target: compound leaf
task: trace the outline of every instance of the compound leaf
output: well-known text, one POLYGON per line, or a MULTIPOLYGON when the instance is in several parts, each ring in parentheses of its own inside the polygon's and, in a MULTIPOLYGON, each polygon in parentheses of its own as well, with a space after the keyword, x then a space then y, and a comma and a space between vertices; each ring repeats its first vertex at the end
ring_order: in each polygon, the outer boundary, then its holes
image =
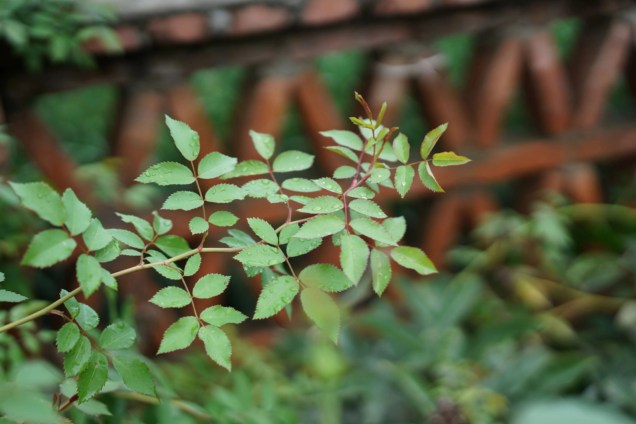
POLYGON ((194 316, 187 316, 181 318, 171 325, 165 332, 159 347, 157 354, 167 353, 186 348, 192 344, 199 330, 199 322, 194 316))
POLYGON ((49 267, 68 258, 73 252, 76 246, 76 241, 69 237, 67 233, 59 229, 49 229, 41 232, 34 236, 22 260, 22 264, 40 268, 49 267))
POLYGON ((299 284, 292 276, 280 276, 268 282, 263 288, 257 302, 254 319, 262 319, 270 317, 274 315, 290 304, 297 294, 299 290, 299 284))

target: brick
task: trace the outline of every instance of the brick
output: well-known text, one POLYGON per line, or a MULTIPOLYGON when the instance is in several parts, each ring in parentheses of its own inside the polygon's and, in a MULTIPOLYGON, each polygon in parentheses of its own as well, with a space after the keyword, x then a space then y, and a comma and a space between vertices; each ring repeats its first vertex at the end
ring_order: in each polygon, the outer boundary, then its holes
POLYGON ((238 117, 237 128, 233 142, 234 152, 241 160, 252 159, 260 159, 249 136, 249 130, 270 134, 277 140, 280 136, 295 84, 295 78, 281 75, 268 75, 252 81, 245 91, 245 95, 241 100, 241 104, 237 110, 243 111, 238 117))
POLYGON ((359 3, 355 0, 309 0, 302 12, 301 19, 302 23, 310 25, 322 25, 344 20, 353 17, 359 10, 359 3))
MULTIPOLYGON (((140 30, 131 25, 123 25, 113 28, 120 43, 121 50, 126 51, 132 51, 141 48, 144 43, 144 36, 140 30)), ((91 54, 102 54, 117 53, 120 51, 110 49, 99 39, 95 38, 88 41, 84 44, 84 49, 91 54)))
POLYGON ((57 190, 62 190, 68 187, 72 188, 79 197, 91 204, 96 203, 92 192, 86 184, 78 179, 75 173, 78 164, 68 155, 49 129, 33 111, 26 111, 12 117, 9 127, 10 132, 17 138, 29 157, 42 172, 44 179, 48 180, 57 190))
POLYGON ((430 8, 434 5, 431 0, 378 0, 374 9, 375 13, 380 14, 392 15, 395 14, 405 14, 409 13, 420 12, 430 8))
POLYGON ((331 174, 339 166, 345 164, 345 159, 328 151, 323 147, 333 145, 333 141, 319 134, 320 131, 344 128, 344 124, 336 107, 327 89, 322 82, 318 74, 313 69, 300 75, 297 94, 299 108, 315 153, 317 164, 321 167, 324 174, 331 174))
POLYGON ((521 41, 513 38, 503 38, 498 34, 485 34, 479 39, 472 61, 468 79, 466 96, 469 110, 473 118, 473 124, 476 129, 476 140, 478 145, 482 147, 491 147, 498 142, 508 104, 511 100, 520 77, 521 65, 521 41))
POLYGON ((603 197, 597 172, 593 165, 582 163, 572 164, 564 168, 565 182, 565 194, 572 200, 578 203, 599 203, 603 201, 603 197))
POLYGON ((122 166, 120 170, 120 178, 124 184, 129 184, 149 165, 156 146, 157 137, 163 109, 163 99, 158 93, 152 92, 133 93, 127 97, 123 106, 122 121, 117 136, 115 151, 117 155, 122 158, 122 166))
POLYGON ((431 209, 427 218, 425 230, 423 238, 423 249, 437 267, 440 268, 444 266, 446 252, 458 238, 461 233, 463 214, 464 200, 460 195, 449 193, 436 200, 431 209))
POLYGON ((574 124, 577 128, 588 129, 597 125, 601 119, 606 102, 617 76, 620 72, 627 55, 631 38, 631 29, 628 23, 616 20, 598 18, 585 22, 572 57, 571 70, 571 76, 575 98, 575 107, 574 124))
POLYGON ((147 25, 147 29, 151 36, 158 41, 173 43, 189 43, 203 40, 207 37, 209 32, 207 15, 196 13, 185 13, 183 14, 175 15, 168 17, 154 18, 149 21, 147 25))
POLYGON ((569 126, 571 119, 571 101, 568 81, 565 70, 559 58, 554 41, 550 32, 546 30, 538 32, 524 42, 524 85, 531 110, 540 128, 546 133, 552 135, 565 131, 569 126))
POLYGON ((249 5, 236 10, 234 14, 234 18, 233 33, 239 35, 261 32, 266 32, 280 30, 291 24, 293 20, 291 13, 286 8, 263 5, 249 5))
POLYGON ((417 93, 425 116, 432 127, 445 123, 450 123, 442 139, 443 145, 448 148, 457 149, 465 143, 471 131, 470 124, 465 106, 461 100, 458 92, 451 86, 445 73, 434 69, 424 72, 415 81, 417 93))

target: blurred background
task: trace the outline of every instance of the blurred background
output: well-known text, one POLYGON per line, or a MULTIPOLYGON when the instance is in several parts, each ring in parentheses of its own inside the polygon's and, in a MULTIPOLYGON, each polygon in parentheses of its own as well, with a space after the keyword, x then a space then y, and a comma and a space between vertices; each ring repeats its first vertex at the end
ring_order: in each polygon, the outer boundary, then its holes
MULTIPOLYGON (((154 406, 116 393, 70 411, 73 422, 377 423, 487 424, 636 423, 636 210, 636 3, 626 0, 266 0, 147 0, 141 1, 6 0, 0 4, 0 264, 11 290, 41 299, 54 299, 61 287, 75 287, 73 263, 42 273, 18 266, 21 255, 41 223, 21 210, 6 182, 44 180, 60 190, 70 186, 111 226, 122 226, 112 212, 127 211, 144 216, 159 208, 168 191, 136 185, 133 180, 152 162, 180 159, 163 123, 164 113, 186 122, 200 134, 203 152, 216 150, 248 160, 255 157, 248 130, 274 134, 280 149, 298 149, 317 155, 312 177, 330 175, 342 162, 322 147, 329 143, 318 131, 353 128, 346 117, 362 114, 352 95, 360 92, 376 111, 387 101, 386 124, 399 126, 415 146, 433 126, 450 123, 438 147, 471 157, 473 162, 437 175, 446 194, 435 194, 418 185, 404 201, 381 192, 383 208, 408 219, 407 243, 423 247, 442 272, 425 280, 399 271, 382 301, 364 293, 339 299, 349 314, 339 346, 333 346, 298 316, 291 322, 283 314, 265 323, 242 325, 235 333, 235 369, 230 375, 196 352, 153 360, 153 369, 171 401, 154 406)), ((120 293, 95 295, 87 302, 107 316, 133 322, 141 333, 139 348, 151 357, 175 315, 146 302, 166 281, 151 272, 122 278, 120 293)), ((20 380, 44 393, 61 380, 47 330, 60 326, 52 318, 0 338, 1 379, 20 380)), ((226 272, 234 278, 223 301, 251 315, 261 286, 224 257, 208 257, 199 273, 226 272)), ((257 216, 282 224, 287 212, 252 200, 232 210, 241 218, 257 216)), ((180 236, 189 237, 187 213, 170 215, 180 236)), ((0 322, 25 314, 37 305, 0 310, 0 322)), ((312 254, 312 262, 338 260, 328 245, 312 254)))

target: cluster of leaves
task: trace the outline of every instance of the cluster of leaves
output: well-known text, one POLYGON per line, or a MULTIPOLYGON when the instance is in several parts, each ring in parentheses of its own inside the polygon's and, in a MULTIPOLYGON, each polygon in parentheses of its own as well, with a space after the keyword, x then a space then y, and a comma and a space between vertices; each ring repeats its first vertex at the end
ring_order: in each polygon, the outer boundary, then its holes
POLYGON ((107 26, 115 20, 114 14, 106 7, 90 2, 80 2, 72 0, 5 0, 0 9, 0 39, 5 40, 24 61, 30 69, 39 69, 45 60, 57 63, 73 63, 84 67, 93 63, 90 56, 83 47, 84 43, 93 39, 98 39, 111 49, 115 50, 120 48, 116 34, 107 26))
POLYGON ((229 375, 220 389, 217 378, 209 376, 216 384, 203 391, 177 364, 168 366, 179 391, 190 399, 214 399, 208 408, 228 422, 237 423, 254 414, 275 417, 272 407, 282 408, 289 420, 271 418, 269 422, 302 422, 320 419, 346 423, 429 422, 541 424, 562 422, 635 423, 636 413, 632 400, 634 395, 634 313, 633 300, 636 215, 631 209, 616 205, 566 205, 541 203, 528 216, 510 211, 494 215, 474 233, 469 245, 452 250, 452 261, 462 270, 457 274, 444 274, 427 279, 426 284, 400 283, 403 303, 398 306, 377 301, 364 312, 354 314, 338 349, 317 339, 308 342, 306 334, 288 334, 274 351, 261 354, 267 359, 257 360, 253 346, 244 354, 249 356, 240 372, 249 372, 249 376, 229 375), (562 305, 579 302, 574 316, 562 305), (276 391, 263 387, 261 381, 276 381, 276 391), (191 393, 194 386, 200 394, 191 393))
MULTIPOLYGON (((337 168, 333 176, 314 179, 289 177, 279 183, 280 176, 309 169, 315 160, 311 154, 291 150, 275 155, 275 140, 269 135, 251 132, 254 147, 263 160, 241 161, 215 151, 201 156, 198 134, 184 123, 166 116, 166 122, 177 149, 191 166, 175 162, 163 162, 151 166, 136 179, 139 183, 166 186, 192 186, 169 195, 163 206, 164 210, 200 211, 189 223, 190 231, 200 242, 192 248, 184 238, 169 233, 173 223, 155 212, 151 221, 134 215, 116 214, 129 228, 106 228, 70 188, 60 195, 45 183, 10 183, 22 204, 54 227, 45 229, 34 236, 23 257, 22 264, 44 269, 71 258, 76 258, 76 277, 80 287, 70 292, 62 291, 59 300, 21 319, 0 327, 1 333, 50 312, 67 321, 57 334, 58 351, 64 354, 64 369, 66 376, 76 381, 76 392, 70 395, 71 401, 86 402, 106 386, 111 374, 119 377, 129 389, 151 396, 155 391, 152 375, 143 361, 129 352, 118 352, 133 347, 136 332, 120 322, 98 331, 99 317, 93 309, 74 298, 81 293, 88 298, 103 285, 117 291, 117 277, 149 268, 177 284, 160 289, 149 301, 162 308, 191 309, 166 330, 159 347, 159 354, 187 348, 198 336, 211 360, 229 370, 232 348, 223 326, 240 323, 248 317, 234 308, 217 305, 198 312, 194 299, 207 299, 223 294, 231 278, 221 274, 201 275, 190 289, 187 279, 198 273, 205 254, 233 253, 249 277, 261 275, 263 288, 256 305, 254 319, 268 318, 286 309, 290 314, 297 295, 305 315, 336 343, 341 327, 340 308, 330 294, 345 291, 366 279, 378 295, 382 294, 391 279, 391 260, 422 275, 434 273, 436 269, 424 252, 417 248, 397 245, 406 232, 405 218, 388 216, 373 199, 382 186, 406 195, 413 182, 416 166, 424 186, 441 192, 430 167, 465 164, 469 159, 450 152, 437 153, 428 158, 446 126, 438 127, 427 134, 420 147, 421 158, 409 163, 410 146, 407 138, 396 129, 381 126, 386 104, 375 119, 363 98, 356 96, 367 112, 367 119, 351 118, 359 126, 362 137, 350 131, 327 131, 322 134, 334 140, 337 145, 327 148, 353 161, 353 165, 337 168), (247 224, 253 235, 234 227, 219 241, 227 247, 206 245, 211 226, 229 228, 239 224, 238 216, 220 206, 249 197, 284 205, 289 212, 286 221, 277 227, 260 218, 247 218, 247 224), (340 266, 324 263, 310 264, 297 272, 290 259, 311 253, 327 238, 340 250, 340 266), (112 273, 103 266, 121 256, 137 257, 138 265, 112 273), (246 177, 253 177, 243 184, 224 182, 246 177), (219 180, 203 192, 203 181, 219 180), (63 304, 67 312, 55 308, 63 304)), ((0 294, 0 301, 19 303, 26 298, 4 289, 0 294)))

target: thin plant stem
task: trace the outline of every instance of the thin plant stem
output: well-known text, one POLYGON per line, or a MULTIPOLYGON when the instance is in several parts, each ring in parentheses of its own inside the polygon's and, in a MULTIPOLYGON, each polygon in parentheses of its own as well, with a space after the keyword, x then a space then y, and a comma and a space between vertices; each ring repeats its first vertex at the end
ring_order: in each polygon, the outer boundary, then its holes
MULTIPOLYGON (((166 265, 189 257, 199 253, 228 253, 239 252, 246 247, 227 248, 201 247, 193 249, 163 261, 159 261, 146 264, 141 264, 125 269, 116 272, 111 275, 115 278, 145 269, 151 268, 155 266, 166 265)), ((0 334, 26 323, 34 320, 49 313, 68 300, 80 294, 82 290, 78 287, 45 307, 29 315, 0 327, 0 334)))

